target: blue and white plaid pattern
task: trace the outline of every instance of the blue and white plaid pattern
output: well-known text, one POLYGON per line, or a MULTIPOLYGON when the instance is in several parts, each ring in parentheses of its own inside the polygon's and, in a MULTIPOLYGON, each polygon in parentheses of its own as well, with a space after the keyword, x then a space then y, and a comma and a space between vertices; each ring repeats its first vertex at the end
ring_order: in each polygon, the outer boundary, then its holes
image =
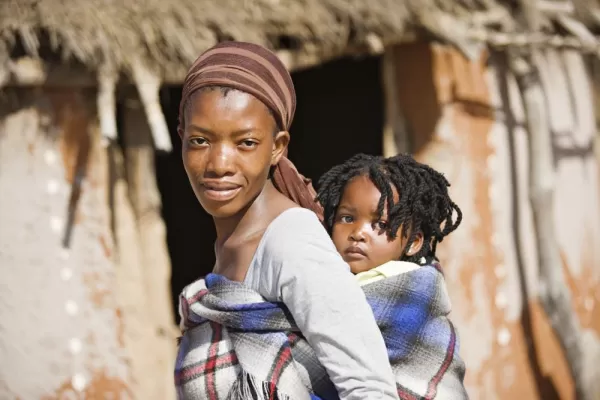
MULTIPOLYGON (((308 343, 303 339, 286 307, 280 303, 267 302, 257 293, 241 283, 229 281, 222 276, 211 274, 185 288, 180 298, 181 327, 184 334, 180 346, 176 367, 176 384, 180 398, 277 399, 337 399, 336 392, 308 343)), ((439 264, 433 264, 362 286, 385 341, 396 378, 399 397, 406 400, 437 399, 468 399, 463 383, 465 367, 458 355, 459 344, 455 329, 447 317, 450 311, 450 303, 439 264)))

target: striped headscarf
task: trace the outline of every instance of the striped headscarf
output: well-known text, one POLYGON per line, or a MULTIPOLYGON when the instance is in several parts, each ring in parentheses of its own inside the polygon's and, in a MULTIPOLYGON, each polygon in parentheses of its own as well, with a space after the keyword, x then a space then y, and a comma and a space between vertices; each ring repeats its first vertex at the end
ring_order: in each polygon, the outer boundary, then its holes
MULTIPOLYGON (((184 109, 192 94, 203 87, 214 86, 229 87, 252 95, 265 104, 273 113, 279 128, 289 131, 296 108, 296 94, 290 74, 276 55, 262 46, 243 42, 221 42, 199 56, 189 70, 184 83, 179 113, 179 133, 182 137, 184 126, 184 109)), ((301 206, 313 210, 322 221, 322 207, 315 201, 316 195, 310 180, 301 175, 287 156, 288 149, 274 170, 273 181, 278 190, 287 197, 301 206)))

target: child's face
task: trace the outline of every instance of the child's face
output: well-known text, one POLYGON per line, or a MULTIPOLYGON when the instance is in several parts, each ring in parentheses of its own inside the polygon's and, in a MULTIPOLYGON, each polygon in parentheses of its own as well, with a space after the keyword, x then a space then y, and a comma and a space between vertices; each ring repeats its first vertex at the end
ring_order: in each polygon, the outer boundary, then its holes
MULTIPOLYGON (((385 230, 387 226, 387 205, 384 206, 384 213, 380 219, 377 212, 377 207, 381 194, 377 188, 367 176, 360 176, 351 180, 345 187, 336 215, 332 231, 332 239, 338 251, 350 266, 354 274, 369 270, 392 260, 399 260, 405 247, 408 238, 397 235, 395 240, 391 240, 385 230)), ((394 193, 395 201, 398 201, 398 193, 394 193)))

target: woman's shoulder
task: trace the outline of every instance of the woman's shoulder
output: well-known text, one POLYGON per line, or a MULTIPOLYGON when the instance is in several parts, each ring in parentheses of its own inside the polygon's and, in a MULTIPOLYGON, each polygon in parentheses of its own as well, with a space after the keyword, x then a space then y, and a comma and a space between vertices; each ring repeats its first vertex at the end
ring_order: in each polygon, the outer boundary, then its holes
POLYGON ((328 234, 315 213, 310 210, 299 207, 293 207, 285 210, 273 220, 267 228, 262 239, 259 250, 275 255, 282 255, 297 254, 315 246, 321 247, 322 246, 329 250, 334 247, 328 234))
POLYGON ((267 229, 270 230, 278 226, 285 226, 286 223, 290 223, 294 222, 300 226, 306 226, 311 227, 318 226, 322 226, 316 214, 312 211, 308 209, 301 207, 291 207, 284 210, 276 217, 275 217, 267 229))
POLYGON ((314 212, 301 208, 290 208, 285 210, 272 221, 263 235, 248 273, 245 282, 256 289, 266 298, 274 301, 280 298, 280 287, 278 282, 282 276, 292 276, 301 271, 305 271, 311 265, 327 265, 333 268, 337 265, 347 268, 341 257, 337 252, 333 243, 327 232, 314 212), (299 264, 303 268, 296 268, 299 264))
POLYGON ((292 207, 283 211, 270 223, 265 232, 265 236, 269 240, 285 239, 289 240, 299 236, 304 236, 308 234, 319 234, 326 233, 325 229, 314 212, 310 210, 300 207, 292 207))

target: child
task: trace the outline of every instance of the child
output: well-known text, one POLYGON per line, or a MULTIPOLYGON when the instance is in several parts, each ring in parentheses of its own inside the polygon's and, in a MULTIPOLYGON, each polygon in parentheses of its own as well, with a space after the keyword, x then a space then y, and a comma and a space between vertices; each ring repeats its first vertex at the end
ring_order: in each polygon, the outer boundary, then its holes
POLYGON ((324 208, 324 223, 338 251, 349 265, 364 290, 382 332, 396 377, 400 398, 414 398, 461 399, 468 398, 463 386, 464 364, 458 356, 458 342, 454 328, 447 317, 450 307, 443 277, 435 252, 438 243, 459 226, 462 216, 460 209, 450 198, 448 192, 449 183, 442 174, 406 155, 387 158, 359 154, 324 174, 319 182, 318 200, 324 208))

